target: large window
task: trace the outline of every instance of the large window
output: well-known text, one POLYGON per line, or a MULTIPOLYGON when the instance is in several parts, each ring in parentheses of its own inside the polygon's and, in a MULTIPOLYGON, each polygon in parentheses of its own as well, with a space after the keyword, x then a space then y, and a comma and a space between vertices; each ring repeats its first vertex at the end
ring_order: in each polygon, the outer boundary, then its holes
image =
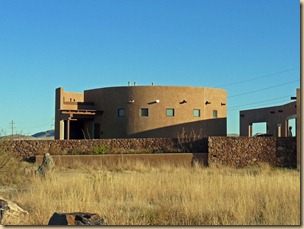
POLYGON ((193 116, 196 117, 200 117, 200 109, 194 109, 193 112, 193 116))
POLYGON ((213 118, 217 118, 218 116, 218 111, 217 110, 213 110, 213 118))
POLYGON ((174 115, 174 109, 172 108, 167 108, 166 111, 166 115, 170 117, 173 117, 174 115))
POLYGON ((125 109, 124 108, 120 108, 119 110, 118 108, 118 117, 125 117, 125 109))
POLYGON ((140 113, 141 116, 146 117, 148 116, 148 108, 141 108, 140 113))

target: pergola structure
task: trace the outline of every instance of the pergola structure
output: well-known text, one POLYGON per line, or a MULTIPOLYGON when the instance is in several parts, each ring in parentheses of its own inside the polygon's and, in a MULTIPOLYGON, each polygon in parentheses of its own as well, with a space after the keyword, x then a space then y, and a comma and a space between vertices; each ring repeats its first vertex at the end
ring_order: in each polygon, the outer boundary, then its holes
POLYGON ((66 139, 68 140, 72 138, 76 139, 79 138, 83 139, 87 138, 94 139, 94 120, 97 115, 102 115, 103 111, 95 109, 95 104, 91 102, 84 102, 83 93, 75 93, 65 92, 62 88, 58 88, 56 91, 55 129, 55 139, 66 139), (93 131, 89 134, 86 130, 89 129, 93 131), (90 126, 92 128, 82 128, 86 126, 90 126))

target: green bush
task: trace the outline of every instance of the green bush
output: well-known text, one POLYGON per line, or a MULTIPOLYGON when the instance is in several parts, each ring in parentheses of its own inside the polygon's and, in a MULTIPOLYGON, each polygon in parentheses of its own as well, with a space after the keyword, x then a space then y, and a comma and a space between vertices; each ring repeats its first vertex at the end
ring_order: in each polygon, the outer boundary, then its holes
POLYGON ((96 147, 93 149, 93 153, 98 155, 103 154, 105 154, 107 152, 107 148, 105 146, 101 145, 101 146, 96 147))

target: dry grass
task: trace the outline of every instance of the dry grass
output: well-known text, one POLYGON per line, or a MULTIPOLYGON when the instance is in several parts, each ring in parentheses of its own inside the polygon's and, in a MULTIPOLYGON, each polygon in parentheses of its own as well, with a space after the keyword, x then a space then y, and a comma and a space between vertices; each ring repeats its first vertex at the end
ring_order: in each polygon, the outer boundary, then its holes
POLYGON ((300 172, 293 170, 273 169, 266 165, 246 169, 186 167, 173 167, 165 164, 157 167, 148 166, 139 161, 125 165, 121 165, 118 169, 110 171, 105 168, 94 170, 89 167, 80 166, 81 169, 57 168, 44 179, 33 177, 31 184, 26 190, 15 193, 12 197, 24 207, 31 214, 23 220, 22 224, 33 225, 46 225, 53 212, 73 212, 82 211, 101 214, 111 225, 300 225, 300 172))
POLYGON ((20 188, 20 186, 24 186, 24 182, 29 180, 28 179, 27 174, 32 172, 31 171, 31 167, 27 164, 29 163, 21 162, 21 158, 17 158, 17 157, 9 153, 5 153, 2 149, 1 142, 0 143, 0 188, 2 187, 6 187, 8 186, 16 188, 20 188))

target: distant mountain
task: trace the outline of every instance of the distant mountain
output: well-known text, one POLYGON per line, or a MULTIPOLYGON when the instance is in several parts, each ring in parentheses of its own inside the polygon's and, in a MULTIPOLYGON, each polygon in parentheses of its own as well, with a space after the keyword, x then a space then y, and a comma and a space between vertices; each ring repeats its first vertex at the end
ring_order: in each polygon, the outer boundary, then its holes
POLYGON ((13 135, 1 136, 0 139, 4 139, 5 140, 9 139, 20 140, 35 140, 37 139, 31 136, 27 136, 19 134, 15 134, 13 135))
POLYGON ((30 136, 28 135, 17 134, 4 136, 0 136, 0 139, 6 139, 23 140, 54 140, 54 130, 48 130, 46 131, 37 133, 30 136))
POLYGON ((37 133, 32 135, 31 137, 42 139, 54 139, 54 130, 48 130, 46 131, 37 133))

